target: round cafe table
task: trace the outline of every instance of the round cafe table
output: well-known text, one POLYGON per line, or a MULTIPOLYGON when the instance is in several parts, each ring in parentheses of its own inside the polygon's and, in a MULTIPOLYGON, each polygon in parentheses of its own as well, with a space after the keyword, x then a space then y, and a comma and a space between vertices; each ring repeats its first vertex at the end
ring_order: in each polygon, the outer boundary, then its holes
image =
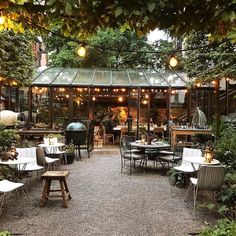
POLYGON ((185 160, 191 163, 194 170, 196 170, 195 165, 193 164, 204 165, 216 165, 220 164, 220 161, 216 159, 214 159, 210 162, 205 162, 205 158, 203 157, 194 157, 196 158, 190 157, 185 157, 185 160))
POLYGON ((131 146, 143 149, 165 149, 170 147, 170 145, 162 142, 155 142, 151 144, 147 144, 146 142, 144 143, 138 142, 140 141, 134 141, 136 142, 131 142, 130 144, 131 146))

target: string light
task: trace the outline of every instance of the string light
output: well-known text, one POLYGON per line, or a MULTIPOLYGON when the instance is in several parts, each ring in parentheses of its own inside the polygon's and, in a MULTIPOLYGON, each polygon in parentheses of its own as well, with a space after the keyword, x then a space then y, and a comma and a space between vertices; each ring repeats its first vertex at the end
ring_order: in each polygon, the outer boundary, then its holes
POLYGON ((178 61, 176 57, 175 56, 171 56, 171 57, 169 61, 169 65, 172 67, 176 67, 178 65, 178 61))
POLYGON ((118 101, 121 102, 123 102, 123 97, 118 97, 118 101))
POLYGON ((81 43, 80 47, 78 48, 77 53, 80 57, 85 57, 86 53, 86 49, 84 44, 81 43))

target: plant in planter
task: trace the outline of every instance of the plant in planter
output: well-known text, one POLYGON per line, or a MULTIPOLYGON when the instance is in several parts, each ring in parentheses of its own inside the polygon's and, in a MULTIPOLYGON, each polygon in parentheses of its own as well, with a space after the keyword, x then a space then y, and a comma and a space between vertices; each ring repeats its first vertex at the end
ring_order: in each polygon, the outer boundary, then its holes
POLYGON ((74 160, 75 156, 75 154, 76 146, 72 143, 70 143, 66 145, 65 148, 66 155, 67 157, 66 156, 67 160, 67 164, 72 164, 74 160))
POLYGON ((15 148, 15 144, 18 137, 18 136, 15 130, 9 129, 5 129, 5 126, 2 124, 0 124, 0 156, 2 160, 15 159, 17 155, 15 148))

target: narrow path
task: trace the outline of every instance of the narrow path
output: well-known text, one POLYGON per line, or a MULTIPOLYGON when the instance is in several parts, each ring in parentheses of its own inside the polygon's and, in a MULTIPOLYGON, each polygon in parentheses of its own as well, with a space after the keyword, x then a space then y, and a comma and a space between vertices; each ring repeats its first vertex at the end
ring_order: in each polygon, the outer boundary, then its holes
MULTIPOLYGON (((42 184, 38 179, 31 183, 30 192, 32 203, 24 201, 25 207, 25 214, 21 217, 17 216, 20 207, 10 207, 0 218, 0 227, 9 230, 13 233, 36 236, 46 235, 53 236, 106 235, 137 235, 178 236, 189 235, 186 233, 199 231, 202 226, 205 219, 201 217, 194 221, 192 218, 192 208, 191 201, 186 204, 183 200, 185 189, 171 188, 167 177, 154 172, 151 173, 142 171, 135 173, 131 176, 126 173, 120 173, 120 158, 118 149, 108 149, 106 150, 98 149, 93 151, 91 158, 83 158, 82 161, 75 161, 73 165, 68 165, 70 172, 68 179, 68 185, 73 199, 68 204, 68 209, 62 208, 62 201, 53 199, 49 201, 46 207, 42 208, 38 206, 40 200, 42 189, 42 184)), ((17 206, 17 203, 10 199, 9 204, 17 206)))

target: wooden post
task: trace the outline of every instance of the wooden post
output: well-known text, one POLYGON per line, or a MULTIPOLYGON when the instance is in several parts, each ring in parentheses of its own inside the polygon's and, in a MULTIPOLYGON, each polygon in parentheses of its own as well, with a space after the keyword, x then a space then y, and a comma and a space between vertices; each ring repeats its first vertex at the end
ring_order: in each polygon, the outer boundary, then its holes
POLYGON ((140 138, 139 137, 139 128, 140 114, 140 100, 141 90, 139 86, 138 91, 138 96, 137 100, 138 98, 137 103, 137 126, 136 139, 140 138))
POLYGON ((215 130, 216 134, 215 132, 216 139, 219 139, 220 135, 220 85, 219 87, 220 83, 220 79, 216 79, 215 82, 215 99, 216 103, 215 108, 216 126, 216 132, 215 130))
POLYGON ((187 89, 187 123, 189 123, 190 125, 191 121, 191 108, 192 110, 191 105, 192 101, 191 98, 191 94, 192 90, 191 89, 187 89))
POLYGON ((151 105, 150 102, 151 101, 150 97, 150 93, 149 92, 148 101, 148 125, 147 129, 148 127, 148 132, 150 132, 150 117, 151 119, 150 113, 150 109, 151 105))
POLYGON ((32 88, 30 85, 28 92, 28 122, 32 122, 32 88))
POLYGON ((69 105, 68 103, 69 107, 69 121, 72 122, 74 116, 73 111, 74 110, 73 107, 73 87, 70 87, 69 90, 69 105))
POLYGON ((52 110, 53 104, 53 94, 52 87, 49 87, 49 122, 50 128, 52 128, 53 120, 53 114, 52 112, 53 108, 52 110))
POLYGON ((226 115, 230 114, 229 113, 229 93, 228 95, 229 91, 229 81, 230 80, 226 79, 226 115))

